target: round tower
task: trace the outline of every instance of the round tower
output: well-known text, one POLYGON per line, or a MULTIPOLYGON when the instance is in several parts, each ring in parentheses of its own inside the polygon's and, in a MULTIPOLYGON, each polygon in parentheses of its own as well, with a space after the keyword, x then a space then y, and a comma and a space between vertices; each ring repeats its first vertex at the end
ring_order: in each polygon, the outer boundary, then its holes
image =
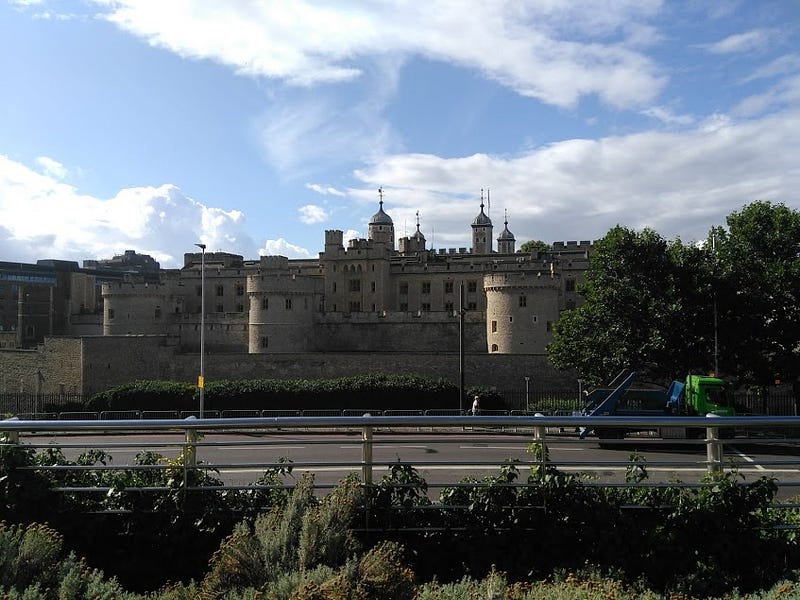
POLYGON ((371 218, 368 225, 368 239, 374 242, 387 244, 393 251, 395 238, 393 220, 383 211, 383 190, 379 187, 379 210, 371 218))
POLYGON ((247 292, 249 299, 248 352, 252 354, 261 353, 286 353, 311 351, 314 338, 314 320, 320 300, 321 279, 289 273, 288 269, 263 270, 261 274, 247 276, 247 292))
POLYGON ((472 226, 472 254, 490 254, 492 251, 492 236, 493 226, 490 218, 484 212, 484 205, 483 190, 481 190, 481 197, 480 212, 473 221, 472 226))
POLYGON ((560 276, 549 271, 543 271, 536 274, 528 273, 492 273, 484 276, 484 288, 486 295, 486 309, 487 347, 489 353, 514 354, 535 354, 544 353, 547 345, 552 339, 552 326, 559 318, 560 276))

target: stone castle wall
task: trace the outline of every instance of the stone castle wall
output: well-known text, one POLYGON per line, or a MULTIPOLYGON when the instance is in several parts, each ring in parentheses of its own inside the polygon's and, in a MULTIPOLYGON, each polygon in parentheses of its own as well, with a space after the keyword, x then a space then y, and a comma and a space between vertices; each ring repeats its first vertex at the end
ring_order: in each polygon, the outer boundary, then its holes
MULTIPOLYGON (((31 392, 54 393, 75 391, 90 394, 139 379, 183 381, 195 384, 199 371, 199 354, 179 354, 176 336, 99 336, 79 338, 48 338, 35 350, 0 350, 0 392, 31 392)), ((459 382, 459 353, 455 351, 429 352, 372 352, 268 354, 206 354, 205 373, 207 381, 230 379, 278 378, 284 379, 327 378, 370 373, 413 374, 445 379, 455 384, 459 382)), ((466 386, 483 385, 504 389, 521 388, 527 375, 537 389, 570 391, 574 389, 574 376, 555 370, 544 355, 493 355, 466 352, 465 357, 465 382, 466 386)))

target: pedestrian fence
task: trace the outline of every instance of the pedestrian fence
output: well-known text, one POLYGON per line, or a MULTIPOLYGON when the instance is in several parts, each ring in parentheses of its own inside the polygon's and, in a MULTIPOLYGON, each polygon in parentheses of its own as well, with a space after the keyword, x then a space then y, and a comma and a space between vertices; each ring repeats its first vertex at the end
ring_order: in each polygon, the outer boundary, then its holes
MULTIPOLYGON (((134 419, 81 419, 25 420, 17 417, 0 421, 0 446, 20 446, 37 450, 57 446, 74 458, 87 450, 127 451, 129 456, 158 447, 171 462, 145 465, 112 462, 92 465, 79 464, 21 467, 43 471, 183 469, 184 493, 235 490, 290 488, 292 483, 261 485, 237 480, 242 472, 254 473, 287 466, 284 450, 294 444, 307 449, 327 445, 324 452, 291 459, 293 473, 356 473, 365 489, 374 488, 395 465, 409 465, 424 475, 431 495, 443 487, 476 486, 489 473, 497 473, 505 460, 510 460, 521 473, 555 469, 580 476, 584 485, 602 487, 697 487, 714 484, 717 478, 733 471, 746 482, 766 476, 774 479, 780 489, 773 509, 798 511, 800 480, 800 418, 773 416, 719 417, 596 417, 530 414, 465 416, 417 415, 384 415, 362 416, 276 416, 212 418, 155 419, 143 414, 134 419), (612 441, 578 436, 579 431, 603 426, 639 433, 631 437, 612 441), (645 481, 626 479, 634 452, 648 455, 646 467, 654 475, 645 481), (223 485, 211 487, 191 485, 190 473, 196 469, 217 473, 223 485), (672 439, 655 436, 654 429, 700 431, 700 438, 672 439), (491 447, 506 452, 504 461, 488 458, 475 450, 491 447), (462 449, 442 459, 438 447, 442 444, 462 449), (253 450, 245 460, 240 452, 220 453, 226 449, 253 450)), ((72 487, 65 485, 54 490, 66 494, 101 494, 110 492, 110 487, 72 487)), ((538 486, 537 479, 521 478, 492 485, 511 486, 538 486)), ((169 493, 173 488, 156 486, 128 491, 140 493, 169 493)), ((322 491, 336 485, 332 481, 315 486, 322 491)))

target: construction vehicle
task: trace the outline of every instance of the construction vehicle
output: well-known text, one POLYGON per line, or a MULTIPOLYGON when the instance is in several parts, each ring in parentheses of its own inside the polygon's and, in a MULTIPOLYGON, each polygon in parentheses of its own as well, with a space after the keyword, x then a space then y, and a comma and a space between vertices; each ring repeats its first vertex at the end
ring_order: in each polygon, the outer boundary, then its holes
MULTIPOLYGON (((595 389, 588 393, 587 403, 581 412, 581 416, 695 416, 704 417, 708 414, 733 417, 736 413, 726 382, 716 377, 691 374, 683 381, 673 381, 668 389, 632 388, 638 373, 623 371, 607 387, 595 389)), ((700 437, 705 424, 695 427, 659 427, 656 432, 663 438, 677 438, 700 437)), ((630 431, 624 428, 610 427, 595 427, 593 431, 599 439, 622 439, 630 431)), ((585 428, 580 431, 581 438, 587 436, 593 430, 585 428)), ((720 433, 731 435, 733 430, 727 429, 720 433)))

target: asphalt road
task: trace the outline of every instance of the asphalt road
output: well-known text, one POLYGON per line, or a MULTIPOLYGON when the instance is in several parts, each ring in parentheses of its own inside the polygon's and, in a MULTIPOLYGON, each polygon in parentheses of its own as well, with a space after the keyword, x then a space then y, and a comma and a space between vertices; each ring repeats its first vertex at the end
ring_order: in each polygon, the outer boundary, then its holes
MULTIPOLYGON (((197 452, 198 460, 216 467, 222 480, 229 485, 245 485, 254 481, 271 465, 285 459, 292 461, 295 477, 306 471, 314 472, 316 485, 323 491, 351 472, 361 473, 362 450, 360 434, 299 434, 279 431, 265 434, 214 434, 203 437, 197 452)), ((374 481, 380 480, 392 462, 412 463, 428 483, 434 498, 443 485, 456 482, 467 476, 479 478, 498 473, 500 465, 512 458, 529 464, 535 459, 528 450, 529 436, 469 431, 457 431, 450 433, 384 434, 375 438, 373 447, 374 481)), ((549 460, 562 471, 584 473, 590 481, 601 483, 623 483, 630 455, 635 452, 644 460, 651 482, 699 482, 706 472, 706 450, 703 444, 680 442, 661 445, 654 439, 628 440, 612 447, 600 447, 595 438, 583 440, 567 435, 548 439, 549 460)), ((793 444, 761 445, 749 439, 726 440, 724 464, 726 469, 734 466, 745 482, 764 476, 777 478, 780 486, 779 497, 784 499, 800 493, 800 447, 793 444)), ((56 439, 37 436, 22 438, 29 443, 55 443, 63 447, 68 457, 75 457, 84 448, 103 448, 112 456, 112 465, 121 466, 132 464, 136 454, 146 449, 173 458, 180 454, 183 435, 76 436, 71 435, 56 439)), ((527 465, 519 468, 522 476, 526 475, 527 465)))

